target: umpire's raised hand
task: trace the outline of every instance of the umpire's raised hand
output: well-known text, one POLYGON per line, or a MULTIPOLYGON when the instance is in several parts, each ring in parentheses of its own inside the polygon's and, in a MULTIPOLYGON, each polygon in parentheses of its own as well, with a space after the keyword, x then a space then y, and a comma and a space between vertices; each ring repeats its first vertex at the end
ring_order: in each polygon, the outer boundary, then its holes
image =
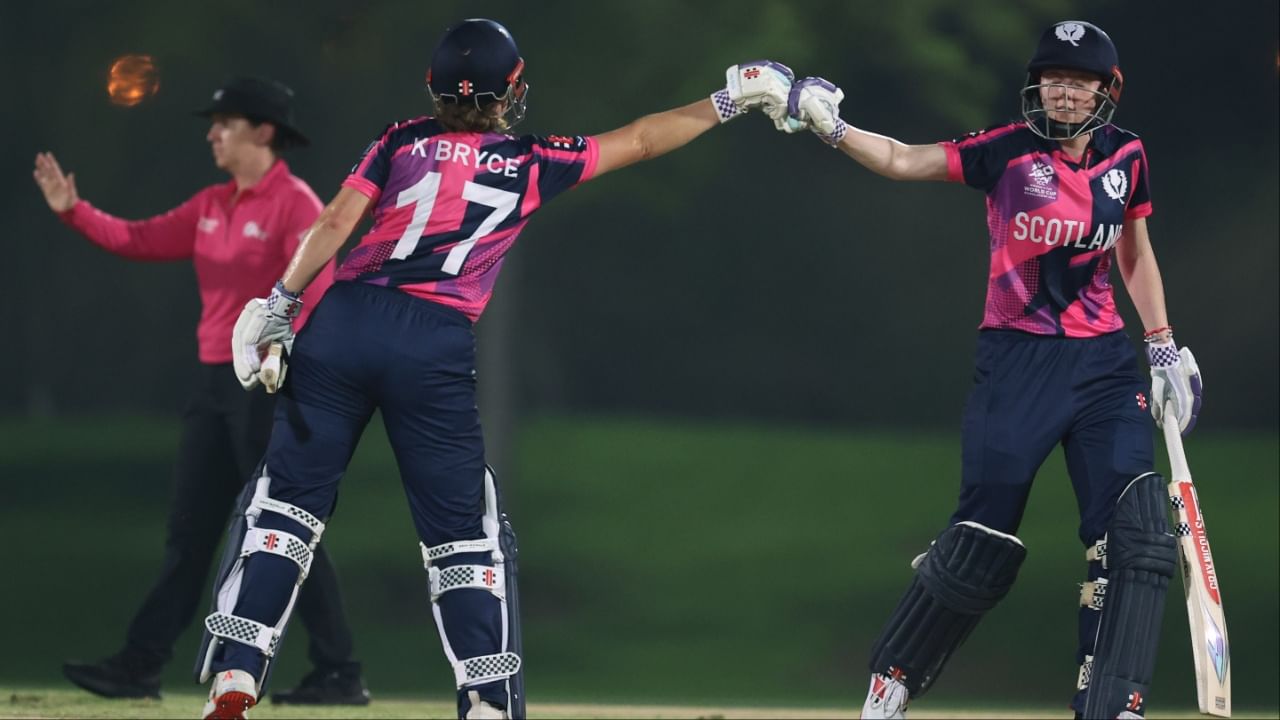
POLYGON ((33 176, 44 195, 46 201, 52 210, 59 213, 68 211, 78 202, 79 198, 75 183, 74 173, 64 174, 53 154, 46 152, 36 154, 33 176))

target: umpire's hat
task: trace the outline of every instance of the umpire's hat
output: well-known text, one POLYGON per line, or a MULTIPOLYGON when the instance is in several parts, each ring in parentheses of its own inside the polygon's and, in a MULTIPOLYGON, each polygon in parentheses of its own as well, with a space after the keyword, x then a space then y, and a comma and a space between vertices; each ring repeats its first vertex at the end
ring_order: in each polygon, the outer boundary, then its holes
POLYGON ((233 76, 213 93, 210 104, 195 114, 205 117, 220 113, 242 115, 255 122, 270 122, 275 126, 283 146, 308 146, 310 141, 295 126, 293 107, 294 92, 289 87, 277 81, 260 77, 233 76))

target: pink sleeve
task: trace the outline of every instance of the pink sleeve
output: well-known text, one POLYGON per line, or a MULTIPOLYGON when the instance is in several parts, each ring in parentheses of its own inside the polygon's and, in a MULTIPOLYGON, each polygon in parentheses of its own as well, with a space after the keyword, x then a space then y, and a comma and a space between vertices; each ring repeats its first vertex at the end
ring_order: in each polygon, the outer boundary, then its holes
POLYGON ((69 210, 58 215, 62 221, 85 236, 92 242, 110 252, 132 259, 154 261, 187 259, 193 256, 201 196, 208 188, 167 213, 142 220, 130 221, 107 214, 82 199, 69 210))
POLYGON ((599 158, 599 145, 596 137, 592 136, 585 138, 587 143, 587 148, 585 165, 581 176, 578 182, 580 184, 589 180, 594 176, 599 158))
POLYGON ((938 143, 944 150, 946 154, 947 168, 947 182, 964 182, 964 178, 963 167, 959 149, 954 142, 947 141, 938 143))

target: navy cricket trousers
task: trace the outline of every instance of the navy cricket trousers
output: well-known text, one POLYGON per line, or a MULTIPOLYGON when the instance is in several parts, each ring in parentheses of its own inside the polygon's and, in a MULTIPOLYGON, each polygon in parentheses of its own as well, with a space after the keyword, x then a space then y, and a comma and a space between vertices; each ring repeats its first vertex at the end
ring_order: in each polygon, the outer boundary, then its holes
MULTIPOLYGON (((1044 337, 1017 331, 986 331, 979 334, 974 384, 965 407, 962 424, 962 485, 958 506, 950 522, 975 521, 1004 533, 1017 534, 1036 472, 1056 446, 1062 445, 1079 512, 1078 537, 1086 548, 1108 532, 1119 495, 1135 477, 1153 470, 1153 422, 1148 410, 1149 381, 1138 371, 1135 352, 1122 331, 1091 338, 1044 337)), ((1100 616, 1095 610, 1083 606, 1078 610, 1076 664, 1082 663, 1093 653, 1100 616)), ((1099 561, 1088 562, 1086 579, 1094 581, 1105 574, 1099 561)), ((1078 690, 1071 704, 1077 711, 1083 709, 1084 693, 1078 690)))
POLYGON ((1148 411, 1149 382, 1138 370, 1135 352, 1122 331, 1091 338, 1046 337, 1014 331, 985 331, 979 334, 974 384, 965 407, 962 424, 962 487, 958 506, 951 523, 969 520, 1014 535, 1020 525, 1035 474, 1056 446, 1063 448, 1080 515, 1079 539, 1088 546, 1107 532, 1119 494, 1137 476, 1153 470, 1153 423, 1148 411))
MULTIPOLYGON (((484 450, 475 391, 475 340, 470 320, 453 309, 413 297, 398 290, 354 282, 339 282, 332 286, 295 342, 265 459, 270 498, 295 505, 327 522, 335 507, 339 481, 374 410, 380 410, 400 472, 418 539, 429 547, 452 541, 484 538, 484 450)), ((461 590, 441 595, 439 606, 452 648, 459 658, 501 652, 502 610, 497 598, 481 590, 461 590)), ((274 626, 284 611, 297 571, 290 560, 259 552, 249 557, 235 614, 274 626)), ((240 668, 258 675, 264 659, 250 646, 230 642, 212 669, 240 668)), ((302 526, 275 513, 263 513, 258 527, 287 530, 305 538, 310 536, 302 526)), ((450 561, 491 565, 488 552, 454 555, 450 561)))

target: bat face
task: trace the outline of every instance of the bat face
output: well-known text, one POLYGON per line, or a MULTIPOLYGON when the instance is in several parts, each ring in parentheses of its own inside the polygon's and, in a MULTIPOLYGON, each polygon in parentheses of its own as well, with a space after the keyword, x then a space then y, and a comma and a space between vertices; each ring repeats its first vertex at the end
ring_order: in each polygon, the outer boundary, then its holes
POLYGON ((1197 678, 1197 693, 1201 712, 1230 717, 1230 672, 1229 645, 1219 583, 1203 517, 1194 485, 1189 476, 1169 483, 1170 503, 1177 516, 1173 529, 1178 541, 1197 678))

